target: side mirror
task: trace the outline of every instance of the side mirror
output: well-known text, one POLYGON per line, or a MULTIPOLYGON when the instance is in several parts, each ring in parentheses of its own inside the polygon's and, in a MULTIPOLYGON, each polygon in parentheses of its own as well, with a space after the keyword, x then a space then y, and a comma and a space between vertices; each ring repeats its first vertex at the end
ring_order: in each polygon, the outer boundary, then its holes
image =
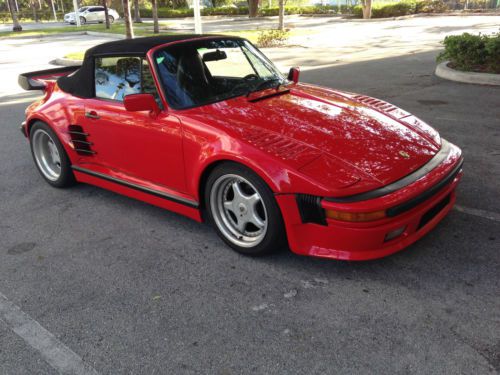
POLYGON ((300 72, 300 68, 298 67, 291 67, 288 76, 288 80, 295 82, 293 83, 298 83, 299 79, 300 72))
POLYGON ((141 111, 146 111, 156 114, 160 113, 160 109, 153 95, 151 94, 131 94, 124 97, 124 105, 126 110, 134 112, 141 111))

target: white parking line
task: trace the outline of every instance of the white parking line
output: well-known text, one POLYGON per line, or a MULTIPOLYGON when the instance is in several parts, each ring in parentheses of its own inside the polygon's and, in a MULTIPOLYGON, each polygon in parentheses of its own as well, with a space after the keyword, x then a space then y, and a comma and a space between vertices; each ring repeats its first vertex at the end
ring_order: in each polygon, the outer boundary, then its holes
POLYGON ((0 320, 4 321, 10 328, 28 344, 33 348, 37 350, 50 365, 61 374, 82 375, 98 375, 95 369, 84 363, 80 357, 61 342, 51 333, 44 328, 36 321, 26 314, 17 306, 10 301, 0 292, 0 320))
POLYGON ((458 211, 468 214, 484 218, 495 221, 500 222, 500 214, 495 212, 486 211, 484 210, 466 207, 458 205, 455 205, 454 208, 458 211))

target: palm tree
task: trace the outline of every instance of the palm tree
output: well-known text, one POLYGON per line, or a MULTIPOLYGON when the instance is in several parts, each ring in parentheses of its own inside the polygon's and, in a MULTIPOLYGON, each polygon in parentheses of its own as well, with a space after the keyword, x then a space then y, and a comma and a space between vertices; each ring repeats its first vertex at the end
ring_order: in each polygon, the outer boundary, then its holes
POLYGON ((362 10, 364 20, 365 19, 370 19, 372 15, 372 0, 361 0, 362 10))
POLYGON ((126 34, 126 38, 129 39, 133 39, 134 37, 133 25, 131 17, 130 4, 130 0, 123 0, 123 7, 125 24, 126 34))
POLYGON ((157 0, 151 0, 152 2, 152 12, 154 28, 154 33, 159 33, 159 29, 158 14, 157 0))
POLYGON ((139 0, 134 0, 134 22, 138 23, 142 23, 142 20, 140 16, 139 5, 139 0))
POLYGON ((102 6, 104 7, 105 17, 105 25, 106 29, 110 29, 110 25, 108 11, 107 0, 102 0, 102 6))
POLYGON ((284 6, 284 0, 279 0, 279 27, 278 27, 280 31, 284 31, 285 30, 284 25, 284 15, 285 11, 284 6))
POLYGON ((17 16, 16 7, 14 0, 8 0, 9 7, 13 23, 13 31, 22 31, 22 27, 18 20, 17 16))
POLYGON ((254 18, 257 17, 258 13, 259 3, 260 0, 246 0, 248 1, 249 15, 250 18, 254 18))
POLYGON ((57 15, 55 7, 54 0, 50 0, 49 3, 50 1, 51 8, 53 13, 54 21, 58 22, 57 21, 57 15))

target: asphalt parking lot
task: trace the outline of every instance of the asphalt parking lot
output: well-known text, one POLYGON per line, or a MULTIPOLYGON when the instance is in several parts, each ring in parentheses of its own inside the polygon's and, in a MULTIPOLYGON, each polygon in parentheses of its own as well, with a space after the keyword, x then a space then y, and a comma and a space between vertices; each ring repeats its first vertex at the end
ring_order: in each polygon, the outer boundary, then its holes
MULTIPOLYGON (((25 93, 0 98, 0 307, 12 303, 81 360, 87 373, 112 374, 234 374, 249 373, 324 374, 328 373, 425 374, 491 374, 500 372, 500 280, 500 88, 459 84, 433 77, 435 51, 303 72, 302 80, 375 96, 407 109, 436 127, 445 138, 461 146, 466 158, 465 173, 456 201, 463 211, 454 210, 433 232, 403 252, 381 260, 357 263, 305 258, 283 251, 261 259, 246 258, 228 250, 207 225, 199 224, 178 215, 84 184, 67 190, 57 190, 44 183, 33 164, 27 143, 18 130, 25 108, 33 96, 25 93)), ((30 325, 13 330, 11 320, 0 319, 0 374, 56 374, 49 358, 30 344, 30 325)))

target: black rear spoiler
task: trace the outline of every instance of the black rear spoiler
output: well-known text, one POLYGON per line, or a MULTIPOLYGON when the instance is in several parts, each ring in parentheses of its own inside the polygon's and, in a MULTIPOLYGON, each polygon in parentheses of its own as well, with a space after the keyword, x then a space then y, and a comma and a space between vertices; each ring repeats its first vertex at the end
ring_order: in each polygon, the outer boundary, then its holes
POLYGON ((80 66, 69 66, 67 67, 63 67, 51 69, 37 71, 25 73, 20 74, 18 78, 18 84, 25 90, 44 90, 46 86, 45 81, 56 81, 59 77, 68 75, 80 68, 80 66))

